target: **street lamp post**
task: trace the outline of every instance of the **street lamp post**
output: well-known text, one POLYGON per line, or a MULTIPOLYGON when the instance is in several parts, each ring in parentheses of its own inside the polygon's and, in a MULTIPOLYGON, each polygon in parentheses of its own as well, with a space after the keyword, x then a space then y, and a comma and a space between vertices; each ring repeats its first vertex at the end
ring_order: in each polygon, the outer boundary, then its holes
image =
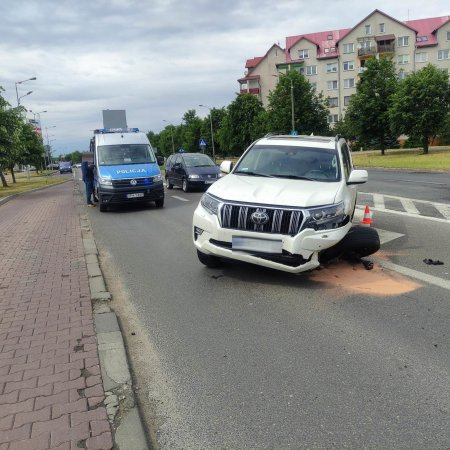
POLYGON ((208 106, 200 104, 199 107, 203 107, 208 109, 210 112, 210 124, 211 132, 212 150, 213 158, 214 162, 216 161, 215 156, 214 136, 213 131, 212 110, 212 108, 208 106))
POLYGON ((24 83, 28 81, 36 80, 38 78, 34 77, 33 77, 28 79, 16 82, 15 83, 16 94, 17 102, 17 106, 20 106, 20 98, 21 98, 32 93, 32 91, 29 92, 23 96, 19 97, 17 85, 20 84, 24 83))
POLYGON ((30 91, 25 94, 19 97, 18 98, 18 106, 20 106, 20 99, 33 93, 33 91, 30 91))
POLYGON ((169 123, 171 132, 172 148, 174 154, 175 152, 174 143, 173 128, 174 128, 173 124, 172 124, 166 120, 163 119, 163 122, 169 123))
MULTIPOLYGON (((55 125, 49 127, 45 127, 46 131, 47 147, 48 156, 49 164, 53 163, 51 161, 50 143, 51 142, 49 139, 48 129, 54 128, 57 126, 55 125)), ((54 141, 55 139, 51 140, 54 141)))
MULTIPOLYGON (((47 113, 47 110, 42 111, 38 112, 33 112, 32 110, 28 110, 33 114, 33 126, 36 132, 37 129, 40 135, 41 143, 43 143, 42 127, 40 114, 45 113, 47 113), (36 116, 38 116, 38 127, 36 127, 36 116)), ((44 167, 48 166, 47 165, 47 161, 46 154, 44 151, 44 167)))

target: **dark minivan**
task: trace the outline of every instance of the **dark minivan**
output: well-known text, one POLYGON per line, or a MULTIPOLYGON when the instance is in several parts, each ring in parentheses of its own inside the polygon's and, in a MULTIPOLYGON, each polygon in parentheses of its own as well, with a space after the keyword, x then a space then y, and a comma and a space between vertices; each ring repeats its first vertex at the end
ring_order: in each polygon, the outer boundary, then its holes
POLYGON ((204 189, 209 187, 213 183, 219 179, 221 175, 219 168, 209 156, 201 153, 179 153, 177 154, 172 154, 166 161, 165 179, 166 187, 171 190, 174 186, 182 187, 183 191, 187 192, 191 189, 196 188, 200 188, 204 189))
POLYGON ((63 161, 59 163, 59 168, 60 174, 67 173, 72 173, 72 166, 70 162, 63 161))

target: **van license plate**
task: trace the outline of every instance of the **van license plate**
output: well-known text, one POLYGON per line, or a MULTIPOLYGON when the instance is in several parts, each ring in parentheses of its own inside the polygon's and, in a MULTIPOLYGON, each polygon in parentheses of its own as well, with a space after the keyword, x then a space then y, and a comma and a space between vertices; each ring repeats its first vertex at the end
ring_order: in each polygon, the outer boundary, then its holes
POLYGON ((127 198, 133 198, 144 197, 144 193, 140 192, 141 193, 135 193, 127 194, 127 198))

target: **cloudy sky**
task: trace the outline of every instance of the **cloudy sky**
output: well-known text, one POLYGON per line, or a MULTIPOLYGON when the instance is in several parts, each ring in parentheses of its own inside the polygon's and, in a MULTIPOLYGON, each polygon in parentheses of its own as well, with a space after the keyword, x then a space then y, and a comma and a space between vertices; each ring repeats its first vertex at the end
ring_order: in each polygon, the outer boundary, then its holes
POLYGON ((160 131, 170 122, 179 125, 185 112, 194 108, 201 117, 208 115, 208 110, 197 106, 203 104, 213 107, 227 106, 234 98, 239 88, 237 79, 243 76, 246 60, 255 56, 262 56, 275 42, 285 48, 285 36, 353 27, 376 8, 399 20, 409 20, 450 14, 449 0, 403 1, 381 0, 377 2, 354 0, 225 0, 0 0, 0 85, 6 90, 2 94, 13 107, 17 105, 16 82, 36 77, 36 81, 28 81, 17 86, 21 104, 27 109, 40 114, 45 140, 47 131, 54 154, 69 153, 76 150, 86 151, 93 129, 102 127, 102 109, 126 109, 129 126, 137 126, 143 131, 160 131))

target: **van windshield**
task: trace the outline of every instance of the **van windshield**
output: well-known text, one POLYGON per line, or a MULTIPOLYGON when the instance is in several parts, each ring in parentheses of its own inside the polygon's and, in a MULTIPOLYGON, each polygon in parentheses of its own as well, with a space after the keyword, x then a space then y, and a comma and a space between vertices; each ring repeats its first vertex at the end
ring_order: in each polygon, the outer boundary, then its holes
POLYGON ((97 147, 98 155, 98 165, 102 166, 109 165, 140 164, 151 163, 155 163, 156 159, 152 148, 146 144, 122 144, 118 145, 106 145, 97 147))

